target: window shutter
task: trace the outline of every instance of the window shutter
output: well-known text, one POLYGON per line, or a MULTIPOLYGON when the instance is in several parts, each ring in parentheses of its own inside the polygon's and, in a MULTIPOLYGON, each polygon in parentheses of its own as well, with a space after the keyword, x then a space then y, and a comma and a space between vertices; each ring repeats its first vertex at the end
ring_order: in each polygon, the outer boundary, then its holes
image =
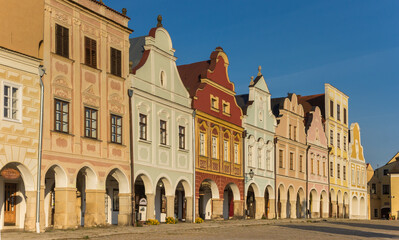
POLYGON ((90 39, 86 37, 85 38, 85 64, 90 65, 90 39))
POLYGON ((117 75, 116 72, 115 63, 116 59, 115 52, 116 52, 115 49, 111 48, 111 63, 110 61, 111 68, 111 72, 112 74, 117 75))
POLYGON ((96 56, 96 42, 95 40, 91 40, 92 43, 91 44, 92 61, 92 66, 96 68, 97 67, 96 56))
POLYGON ((116 56, 117 54, 116 59, 116 63, 117 75, 120 76, 121 76, 121 51, 117 51, 116 54, 117 52, 116 56))
POLYGON ((55 33, 56 37, 56 54, 62 55, 62 27, 61 27, 58 25, 56 25, 56 35, 55 33))
POLYGON ((64 32, 63 30, 63 54, 61 54, 65 57, 69 58, 69 29, 65 28, 63 28, 64 32))

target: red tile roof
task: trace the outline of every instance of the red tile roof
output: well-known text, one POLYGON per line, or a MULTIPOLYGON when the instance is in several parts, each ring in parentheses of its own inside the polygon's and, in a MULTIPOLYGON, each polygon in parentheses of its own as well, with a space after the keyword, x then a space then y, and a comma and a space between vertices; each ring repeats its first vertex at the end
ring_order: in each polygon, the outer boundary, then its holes
POLYGON ((182 81, 188 91, 189 91, 190 97, 194 97, 196 95, 196 91, 198 88, 202 88, 200 80, 206 77, 207 69, 211 68, 210 67, 210 62, 209 60, 207 61, 198 62, 194 63, 185 65, 181 65, 177 67, 182 81))
POLYGON ((116 10, 113 9, 109 7, 102 2, 95 0, 91 0, 89 1, 94 2, 98 4, 98 5, 102 5, 104 6, 109 10, 120 15, 121 16, 122 16, 130 20, 130 18, 128 16, 121 13, 116 10))

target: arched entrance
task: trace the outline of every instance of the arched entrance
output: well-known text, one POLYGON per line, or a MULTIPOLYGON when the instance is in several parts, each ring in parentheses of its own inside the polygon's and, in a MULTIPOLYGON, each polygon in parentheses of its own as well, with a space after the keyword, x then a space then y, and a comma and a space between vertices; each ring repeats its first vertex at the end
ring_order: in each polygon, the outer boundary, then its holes
POLYGON ((265 202, 265 217, 268 218, 269 218, 270 210, 270 196, 268 188, 267 189, 266 187, 264 196, 265 202))
POLYGON ((360 208, 359 212, 360 216, 362 219, 366 219, 367 217, 366 211, 367 213, 366 205, 364 197, 361 197, 360 202, 360 208))
POLYGON ((349 210, 350 212, 349 205, 349 196, 347 192, 345 192, 343 198, 343 217, 345 218, 349 218, 349 210))
POLYGON ((328 197, 327 192, 323 190, 320 195, 320 218, 324 218, 328 217, 329 205, 328 197))
POLYGON ((344 207, 342 194, 340 190, 338 190, 337 194, 337 198, 336 202, 337 204, 337 218, 343 218, 344 216, 344 212, 343 205, 344 207))
POLYGON ((286 211, 286 217, 288 218, 292 218, 296 217, 296 208, 297 210, 296 202, 297 204, 296 198, 296 194, 294 194, 294 190, 292 186, 290 186, 287 192, 287 196, 286 211))
POLYGON ((329 216, 330 218, 335 217, 337 217, 336 209, 337 205, 336 198, 335 194, 334 189, 332 189, 330 190, 329 201, 329 216))
POLYGON ((138 174, 138 175, 135 180, 135 204, 136 220, 139 221, 145 221, 150 218, 153 219, 154 217, 154 207, 153 203, 154 199, 154 196, 152 188, 152 184, 150 179, 147 175, 143 174, 138 174))
POLYGON ((0 211, 3 220, 0 227, 7 226, 19 228, 25 228, 25 218, 28 217, 33 219, 35 215, 34 202, 35 204, 34 179, 27 167, 20 163, 9 163, 0 170, 2 174, 0 177, 0 195, 3 195, 0 198, 0 211))
POLYGON ((287 201, 288 203, 286 196, 287 196, 285 192, 285 187, 282 185, 280 185, 278 189, 278 193, 277 200, 278 200, 277 205, 278 208, 277 213, 279 219, 283 219, 287 217, 287 212, 286 207, 287 201))
POLYGON ((303 189, 301 187, 298 191, 296 198, 296 218, 304 218, 305 216, 305 198, 305 194, 303 189))
POLYGON ((61 209, 57 207, 59 204, 63 204, 63 199, 56 199, 56 193, 55 191, 56 187, 59 194, 63 189, 66 193, 65 189, 67 186, 67 177, 65 172, 59 165, 54 165, 48 169, 45 175, 44 184, 45 182, 44 200, 45 222, 45 226, 48 227, 62 228, 66 223, 58 220, 63 218, 62 217, 58 218, 54 216, 64 215, 68 215, 67 212, 68 211, 65 206, 61 209))
POLYGON ((247 217, 253 219, 255 218, 256 210, 256 202, 254 190, 251 184, 248 189, 247 196, 246 204, 247 206, 247 217))
POLYGON ((207 179, 201 183, 199 190, 199 205, 198 203, 199 211, 199 215, 202 219, 207 220, 211 219, 212 217, 212 199, 219 199, 219 193, 218 188, 215 182, 211 180, 207 179))
POLYGON ((351 217, 354 218, 358 218, 359 212, 358 213, 359 207, 358 198, 355 196, 353 196, 352 200, 351 213, 351 217))
POLYGON ((312 218, 317 218, 317 203, 316 205, 317 197, 317 193, 315 189, 312 189, 310 193, 309 200, 309 214, 311 214, 307 217, 312 218))
POLYGON ((113 169, 108 175, 106 179, 106 190, 105 209, 106 221, 108 224, 119 225, 127 225, 130 219, 129 207, 130 203, 129 198, 129 189, 127 177, 123 174, 121 170, 117 169, 113 169), (121 219, 121 222, 118 220, 121 219))
POLYGON ((192 199, 191 188, 187 181, 186 180, 182 180, 178 182, 178 183, 175 190, 174 215, 179 221, 191 221, 192 219, 192 199))
POLYGON ((174 206, 174 201, 168 203, 168 198, 166 197, 171 195, 170 194, 171 188, 170 181, 163 177, 158 180, 158 181, 156 185, 155 198, 155 217, 158 221, 163 222, 165 222, 167 217, 168 211, 172 210, 172 214, 173 213, 173 209, 168 209, 168 207, 170 208, 174 206))
POLYGON ((223 215, 224 219, 230 219, 234 217, 235 216, 235 212, 234 201, 236 200, 240 200, 240 193, 238 187, 234 183, 231 183, 227 184, 224 190, 223 197, 223 215))
MULTIPOLYGON (((76 213, 77 225, 82 226, 91 225, 95 225, 95 221, 94 223, 90 218, 90 224, 86 224, 88 223, 84 221, 88 214, 95 214, 97 213, 86 211, 87 202, 91 202, 96 200, 96 193, 90 195, 88 200, 88 190, 95 190, 97 186, 97 178, 94 172, 91 168, 87 167, 83 167, 77 174, 76 183, 76 190, 77 188, 76 197, 76 213)), ((92 211, 95 209, 91 209, 92 211)))

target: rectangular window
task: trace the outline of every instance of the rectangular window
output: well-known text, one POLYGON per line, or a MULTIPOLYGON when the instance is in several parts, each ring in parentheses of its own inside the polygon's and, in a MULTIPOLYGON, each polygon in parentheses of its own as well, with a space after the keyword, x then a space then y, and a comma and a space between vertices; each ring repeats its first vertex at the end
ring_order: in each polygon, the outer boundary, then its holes
POLYGON ((96 49, 96 40, 90 39, 92 38, 85 37, 85 64, 94 68, 95 68, 97 67, 97 63, 96 58, 97 60, 96 49))
POLYGON ((326 177, 326 164, 327 163, 323 162, 323 176, 326 177))
POLYGON ((283 150, 279 150, 279 167, 282 168, 283 168, 283 150))
POLYGON ((389 195, 390 193, 390 186, 388 185, 383 185, 382 187, 384 188, 382 190, 384 195, 389 195))
POLYGON ((115 115, 111 115, 111 142, 121 144, 122 142, 122 117, 115 115))
POLYGON ((226 103, 223 99, 223 113, 228 114, 230 114, 230 105, 227 101, 226 103))
POLYGON ((297 137, 296 134, 297 128, 298 127, 294 126, 293 135, 294 133, 294 140, 298 140, 295 138, 297 137))
POLYGON ((378 218, 378 209, 374 209, 374 217, 377 218, 378 218))
POLYGON ((340 148, 340 133, 337 133, 337 147, 340 148))
POLYGON ((57 54, 64 57, 69 58, 69 29, 64 27, 57 24, 56 23, 55 30, 55 44, 56 54, 57 54))
POLYGON ((205 134, 202 132, 200 132, 200 142, 199 140, 200 144, 199 148, 200 152, 199 150, 201 156, 205 156, 205 134))
POLYGON ((311 170, 311 174, 314 174, 314 160, 315 159, 311 158, 311 168, 310 166, 311 170))
POLYGON ((55 131, 63 132, 68 133, 69 129, 69 103, 67 102, 56 99, 55 100, 55 131))
POLYGON ((252 146, 248 146, 248 166, 252 166, 251 167, 253 166, 252 159, 253 161, 252 156, 253 147, 252 146))
POLYGON ((376 185, 374 182, 371 187, 371 194, 376 194, 376 185))
POLYGON ((271 168, 271 151, 267 150, 266 155, 266 166, 267 170, 270 170, 271 168))
POLYGON ((344 111, 343 119, 344 117, 343 121, 344 119, 344 124, 347 124, 347 109, 345 108, 343 109, 344 111))
POLYGON ((303 172, 303 156, 301 155, 300 154, 299 161, 300 172, 303 172))
POLYGON ((345 152, 346 150, 346 136, 344 136, 343 139, 343 146, 345 152))
POLYGON ((330 162, 330 177, 331 177, 335 176, 332 174, 334 173, 333 168, 333 162, 330 162))
POLYGON ((385 176, 388 175, 389 171, 388 169, 384 169, 383 172, 384 177, 385 176))
POLYGON ((337 164, 337 178, 340 178, 340 164, 337 164))
POLYGON ((97 121, 98 111, 94 109, 85 107, 85 137, 93 138, 97 138, 97 121))
POLYGON ((330 130, 330 145, 333 146, 334 146, 333 130, 330 130))
POLYGON ((343 166, 343 180, 346 180, 346 166, 343 166))
POLYGON ((4 114, 4 118, 12 119, 14 120, 18 120, 19 118, 19 111, 20 113, 19 104, 19 100, 20 102, 19 95, 19 87, 12 86, 5 84, 4 85, 4 104, 3 108, 4 114))
POLYGON ((294 168, 294 154, 290 152, 290 170, 293 170, 294 168))
POLYGON ((179 126, 179 149, 185 149, 185 127, 181 126, 179 126))
POLYGON ((293 138, 292 137, 292 134, 291 129, 291 127, 292 129, 291 124, 289 124, 289 139, 293 138))
POLYGON ((238 164, 239 154, 238 148, 238 144, 235 143, 234 146, 234 163, 237 164, 238 164))
POLYGON ((215 96, 211 95, 211 109, 218 110, 219 108, 219 98, 217 97, 213 97, 215 96))
POLYGON ((143 114, 139 114, 139 129, 140 139, 145 140, 147 140, 147 116, 143 114))
POLYGON ((166 139, 167 134, 166 129, 166 121, 160 120, 160 144, 165 145, 167 144, 166 139))
POLYGON ((341 105, 337 104, 337 120, 340 121, 340 106, 341 105))
POLYGON ((223 157, 224 157, 224 161, 229 161, 229 153, 228 155, 229 150, 228 141, 226 140, 224 140, 224 145, 223 143, 224 148, 224 152, 223 157))
POLYGON ((217 138, 216 136, 212 136, 212 158, 217 159, 218 159, 217 152, 217 138))
POLYGON ((258 152, 257 156, 258 160, 258 168, 262 168, 261 169, 263 168, 262 163, 262 149, 260 148, 258 148, 258 152))
POLYGON ((355 185, 355 171, 352 167, 351 173, 352 179, 351 183, 353 184, 351 185, 355 185))
POLYGON ((110 64, 111 68, 111 74, 118 76, 121 76, 121 51, 117 50, 118 49, 111 48, 111 56, 110 60, 111 60, 110 64))
POLYGON ((317 175, 320 175, 320 160, 317 160, 317 175))
POLYGON ((333 117, 334 117, 334 104, 332 100, 330 100, 330 116, 333 117))
POLYGON ((360 172, 361 171, 357 170, 357 177, 356 175, 357 179, 356 177, 357 181, 357 185, 360 185, 360 172))

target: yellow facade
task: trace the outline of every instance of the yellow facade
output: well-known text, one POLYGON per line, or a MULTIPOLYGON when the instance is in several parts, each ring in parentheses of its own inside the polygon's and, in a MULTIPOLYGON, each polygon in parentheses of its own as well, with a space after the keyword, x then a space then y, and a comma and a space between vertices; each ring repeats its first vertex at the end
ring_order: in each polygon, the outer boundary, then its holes
POLYGON ((331 217, 349 217, 349 177, 348 141, 348 96, 329 84, 325 84, 325 116, 326 122, 325 124, 326 134, 328 141, 328 146, 331 148, 329 157, 330 191, 330 195, 331 199, 330 214, 331 217))

